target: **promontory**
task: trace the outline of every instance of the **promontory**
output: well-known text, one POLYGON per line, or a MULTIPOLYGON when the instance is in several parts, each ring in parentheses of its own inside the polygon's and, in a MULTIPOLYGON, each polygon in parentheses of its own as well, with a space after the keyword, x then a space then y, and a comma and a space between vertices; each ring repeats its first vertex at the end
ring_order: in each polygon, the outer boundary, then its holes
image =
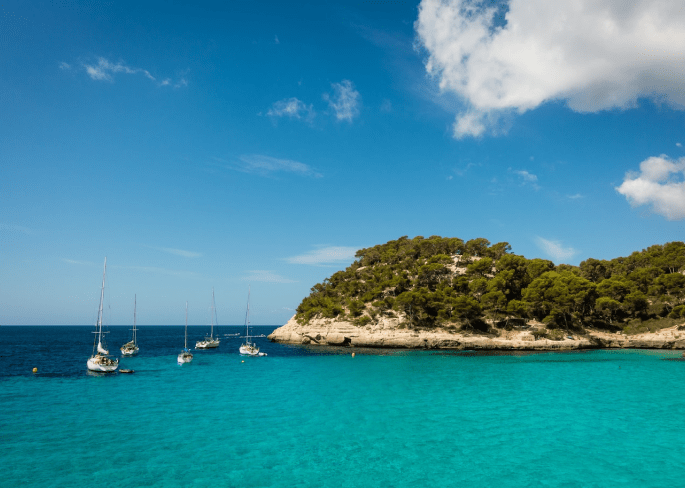
POLYGON ((492 244, 485 238, 467 240, 434 236, 405 237, 358 251, 353 264, 312 287, 311 294, 302 301, 293 317, 269 336, 273 342, 332 346, 437 349, 557 350, 604 348, 640 348, 685 349, 685 242, 674 242, 654 245, 625 257, 608 260, 588 259, 575 266, 554 263, 543 259, 529 259, 512 253, 508 242, 492 244))

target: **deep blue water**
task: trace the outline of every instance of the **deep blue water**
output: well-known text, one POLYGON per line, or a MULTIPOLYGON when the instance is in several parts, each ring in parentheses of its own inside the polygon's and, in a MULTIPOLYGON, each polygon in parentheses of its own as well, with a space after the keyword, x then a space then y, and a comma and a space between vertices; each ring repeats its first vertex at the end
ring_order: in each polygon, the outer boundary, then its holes
MULTIPOLYGON (((622 351, 485 355, 471 352, 404 351, 304 348, 269 343, 265 337, 256 339, 268 357, 242 358, 237 353, 240 337, 223 337, 218 351, 195 351, 194 362, 178 367, 175 359, 183 344, 183 327, 140 327, 140 356, 121 359, 121 366, 137 371, 132 375, 88 376, 85 364, 92 350, 92 327, 4 327, 0 327, 0 487, 166 486, 315 487, 321 486, 624 487, 681 486, 685 463, 682 421, 685 411, 685 365, 678 352, 622 351)), ((128 327, 113 327, 108 337, 111 352, 128 339, 128 327)), ((208 327, 189 327, 189 344, 203 337, 208 327)), ((220 335, 243 331, 238 327, 221 327, 220 335)), ((255 334, 267 334, 275 327, 254 327, 255 334)))

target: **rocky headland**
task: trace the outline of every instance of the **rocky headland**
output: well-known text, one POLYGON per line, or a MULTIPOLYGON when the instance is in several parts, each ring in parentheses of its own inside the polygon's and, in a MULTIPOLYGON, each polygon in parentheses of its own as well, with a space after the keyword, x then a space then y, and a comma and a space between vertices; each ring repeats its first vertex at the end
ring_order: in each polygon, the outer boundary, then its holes
POLYGON ((581 334, 570 333, 557 340, 536 337, 533 333, 536 327, 544 325, 533 322, 524 327, 511 330, 499 330, 495 333, 486 334, 470 333, 450 328, 436 328, 432 330, 416 330, 404 328, 397 318, 382 319, 377 323, 360 327, 350 322, 319 318, 310 320, 308 324, 300 324, 294 317, 267 337, 274 343, 380 348, 479 350, 510 350, 555 351, 610 348, 623 349, 685 349, 685 323, 653 332, 630 335, 620 332, 613 333, 604 331, 587 329, 581 334))

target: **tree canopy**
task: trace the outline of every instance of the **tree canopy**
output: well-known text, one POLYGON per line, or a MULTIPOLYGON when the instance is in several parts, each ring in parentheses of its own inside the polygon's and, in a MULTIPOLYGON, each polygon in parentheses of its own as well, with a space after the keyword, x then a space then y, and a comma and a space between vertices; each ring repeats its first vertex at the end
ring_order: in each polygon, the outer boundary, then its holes
POLYGON ((383 316, 398 317, 407 327, 430 327, 454 325, 471 326, 474 321, 493 321, 516 317, 543 321, 551 328, 571 328, 601 321, 613 324, 636 318, 685 317, 685 242, 675 242, 652 246, 629 256, 608 260, 588 259, 575 266, 564 264, 556 266, 550 260, 530 259, 511 253, 511 246, 506 242, 491 244, 485 237, 469 240, 436 236, 404 237, 356 252, 356 260, 345 271, 339 271, 312 288, 311 293, 297 308, 296 320, 306 322, 316 317, 345 319, 362 326, 383 316))

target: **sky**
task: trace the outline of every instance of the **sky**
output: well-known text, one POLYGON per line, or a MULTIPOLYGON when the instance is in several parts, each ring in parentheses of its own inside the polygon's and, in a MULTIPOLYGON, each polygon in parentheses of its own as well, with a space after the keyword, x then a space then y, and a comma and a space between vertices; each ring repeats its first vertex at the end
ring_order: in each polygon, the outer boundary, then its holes
POLYGON ((587 258, 612 259, 657 244, 685 239, 685 9, 682 1, 638 0, 627 4, 610 0, 415 1, 283 2, 123 2, 46 1, 4 1, 0 6, 0 325, 92 325, 96 321, 104 261, 107 257, 105 321, 112 325, 131 325, 135 294, 139 325, 183 325, 187 300, 190 324, 209 324, 212 288, 215 294, 219 325, 243 325, 249 286, 253 325, 285 324, 312 286, 353 263, 355 251, 406 236, 438 236, 510 242, 513 253, 576 265, 587 258))

